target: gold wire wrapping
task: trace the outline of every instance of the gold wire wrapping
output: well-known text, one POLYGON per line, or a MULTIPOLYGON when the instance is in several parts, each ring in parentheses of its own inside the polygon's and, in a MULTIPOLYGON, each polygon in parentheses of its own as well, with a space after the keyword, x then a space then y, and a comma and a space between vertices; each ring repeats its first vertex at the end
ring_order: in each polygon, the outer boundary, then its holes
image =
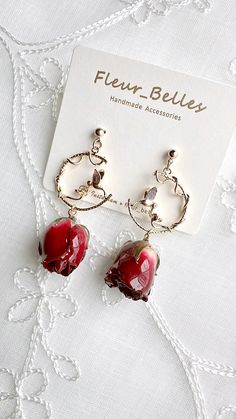
POLYGON ((132 219, 138 227, 142 229, 146 233, 144 239, 148 239, 150 234, 158 234, 167 232, 171 232, 173 230, 184 221, 190 197, 184 190, 182 186, 180 185, 176 176, 173 176, 171 171, 170 166, 173 162, 173 160, 176 156, 173 149, 171 150, 168 155, 169 156, 166 167, 161 171, 155 171, 154 174, 157 182, 162 184, 168 181, 172 182, 174 186, 174 193, 182 199, 182 206, 180 212, 179 218, 170 225, 166 225, 162 224, 162 220, 155 211, 156 206, 155 199, 157 192, 157 188, 153 187, 146 191, 145 190, 144 196, 141 200, 137 201, 133 204, 131 202, 128 198, 128 210, 130 215, 132 219), (145 228, 136 218, 133 214, 132 210, 135 206, 140 204, 148 208, 148 215, 150 224, 150 228, 145 228))
POLYGON ((102 146, 102 144, 100 136, 106 133, 101 129, 96 129, 95 133, 96 137, 93 142, 91 150, 86 152, 78 153, 66 159, 63 163, 58 174, 55 179, 57 193, 59 198, 70 208, 68 212, 69 216, 71 217, 75 215, 77 211, 86 211, 94 209, 102 205, 111 198, 112 194, 107 195, 104 189, 100 184, 105 172, 103 169, 99 169, 95 168, 93 174, 92 179, 87 181, 86 185, 81 185, 75 190, 76 196, 72 196, 62 193, 61 180, 66 168, 71 165, 76 165, 80 164, 83 158, 88 158, 90 162, 93 166, 99 166, 103 164, 107 164, 107 160, 103 157, 98 154, 99 151, 102 146), (103 198, 100 202, 89 207, 80 207, 70 202, 71 201, 79 201, 85 197, 92 188, 98 190, 103 194, 103 198), (99 136, 97 132, 101 133, 99 136))

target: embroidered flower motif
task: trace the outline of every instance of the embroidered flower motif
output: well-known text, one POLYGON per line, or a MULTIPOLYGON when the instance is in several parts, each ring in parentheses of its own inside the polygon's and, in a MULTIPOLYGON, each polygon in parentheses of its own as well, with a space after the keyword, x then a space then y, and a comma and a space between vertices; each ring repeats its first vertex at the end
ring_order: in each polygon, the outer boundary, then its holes
POLYGON ((45 58, 42 62, 40 66, 39 73, 43 84, 34 83, 35 85, 31 91, 26 95, 25 99, 25 103, 28 108, 35 109, 40 109, 45 107, 51 104, 52 116, 54 120, 56 120, 59 112, 62 94, 64 90, 64 86, 67 78, 67 71, 65 72, 62 67, 56 59, 52 58, 45 58))
POLYGON ((236 58, 234 58, 231 62, 229 68, 230 73, 234 76, 236 76, 236 58))
POLYGON ((44 401, 40 396, 45 390, 48 384, 47 376, 43 370, 39 369, 32 369, 27 371, 20 375, 19 375, 11 370, 2 368, 4 369, 0 369, 0 417, 5 419, 10 418, 10 419, 28 417, 40 419, 48 419, 51 415, 49 404, 44 401))
POLYGON ((212 1, 210 0, 192 0, 192 3, 199 11, 204 13, 210 11, 210 10, 212 6, 212 1))
POLYGON ((72 359, 68 356, 56 353, 50 346, 48 340, 48 335, 55 323, 57 317, 68 318, 74 316, 78 309, 78 304, 70 295, 64 292, 70 283, 71 277, 64 278, 55 274, 48 273, 42 266, 40 260, 38 267, 35 271, 29 268, 20 269, 15 273, 14 278, 15 285, 25 294, 22 298, 16 301, 9 310, 9 320, 13 322, 20 323, 28 321, 35 318, 35 323, 29 346, 28 365, 32 366, 36 349, 40 343, 46 355, 51 362, 55 372, 62 378, 71 381, 77 381, 81 374, 77 361, 72 359))
POLYGON ((214 417, 216 419, 236 419, 236 407, 234 406, 228 405, 230 406, 224 406, 219 409, 216 413, 214 417))
POLYGON ((226 179, 222 178, 218 180, 218 185, 223 189, 223 193, 221 195, 221 201, 224 206, 230 210, 232 214, 230 223, 231 225, 231 231, 236 234, 236 184, 226 179))
POLYGON ((70 281, 69 276, 68 279, 63 278, 63 282, 57 274, 49 274, 39 263, 39 265, 36 271, 29 268, 20 269, 15 273, 14 280, 15 284, 19 289, 24 291, 24 296, 18 300, 11 307, 8 315, 11 322, 24 322, 36 317, 36 318, 41 329, 45 332, 51 331, 57 317, 69 318, 75 315, 78 309, 77 302, 68 294, 64 293, 70 281))
MULTIPOLYGON (((185 6, 192 3, 196 7, 197 7, 199 11, 203 12, 207 12, 211 7, 211 2, 208 0, 144 0, 141 4, 135 11, 132 15, 133 20, 140 26, 148 22, 152 14, 158 16, 164 16, 171 12, 173 8, 179 8, 185 6)), ((120 0, 125 3, 133 4, 133 0, 120 0)))

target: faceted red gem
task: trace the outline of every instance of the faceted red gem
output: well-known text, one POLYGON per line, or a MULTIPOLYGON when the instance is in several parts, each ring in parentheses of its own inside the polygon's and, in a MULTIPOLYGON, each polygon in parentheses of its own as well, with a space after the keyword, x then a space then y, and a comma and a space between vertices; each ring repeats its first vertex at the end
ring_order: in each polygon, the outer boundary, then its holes
POLYGON ((118 287, 121 292, 128 298, 135 300, 141 299, 147 301, 152 286, 154 281, 154 276, 160 262, 160 258, 155 251, 147 241, 141 240, 143 241, 128 242, 122 247, 113 264, 107 273, 105 279, 106 284, 110 287, 118 287))
POLYGON ((68 276, 80 263, 83 259, 88 248, 89 236, 89 232, 85 226, 77 224, 70 218, 60 218, 55 221, 49 226, 44 238, 43 245, 43 249, 44 259, 42 263, 44 267, 51 272, 55 272, 64 276, 68 276))

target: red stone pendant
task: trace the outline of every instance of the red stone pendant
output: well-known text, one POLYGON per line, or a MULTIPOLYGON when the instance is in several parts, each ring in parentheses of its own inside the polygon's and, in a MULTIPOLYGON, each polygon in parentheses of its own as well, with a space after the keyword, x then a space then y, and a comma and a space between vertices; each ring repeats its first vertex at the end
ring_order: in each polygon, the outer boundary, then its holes
POLYGON ((79 211, 86 211, 94 209, 102 205, 110 199, 113 194, 107 194, 101 184, 102 179, 104 175, 104 169, 100 166, 107 163, 106 159, 98 154, 102 144, 101 137, 107 132, 101 128, 97 128, 94 133, 95 137, 92 144, 91 150, 75 154, 70 157, 65 159, 62 164, 58 174, 55 179, 57 195, 69 208, 68 212, 69 218, 59 218, 51 224, 46 232, 42 245, 39 243, 39 250, 41 257, 43 254, 43 259, 42 263, 45 269, 51 272, 55 272, 64 276, 70 275, 73 270, 77 268, 85 256, 86 251, 88 247, 89 237, 89 232, 85 226, 76 223, 75 215, 79 211), (62 178, 66 169, 79 165, 83 159, 87 159, 89 163, 95 167, 93 171, 92 178, 72 191, 63 192, 62 178), (79 202, 87 196, 91 189, 98 190, 102 197, 99 202, 87 207, 80 206, 76 203, 79 202))
POLYGON ((59 218, 51 224, 46 232, 43 242, 43 246, 40 245, 40 254, 43 254, 43 263, 44 268, 51 272, 55 272, 64 276, 68 276, 76 269, 83 259, 88 248, 89 236, 89 232, 85 226, 76 223, 70 218, 59 218))
POLYGON ((172 175, 171 165, 178 154, 176 150, 170 150, 167 155, 168 160, 166 165, 162 171, 155 171, 154 175, 158 184, 163 185, 167 182, 174 186, 173 190, 174 194, 180 198, 182 202, 179 217, 169 225, 165 225, 160 216, 158 215, 156 198, 158 190, 156 186, 154 186, 145 191, 141 199, 133 203, 129 198, 127 203, 130 216, 134 222, 145 234, 143 240, 133 242, 131 241, 127 242, 121 249, 113 264, 106 274, 105 279, 106 284, 110 287, 117 287, 125 296, 134 300, 142 300, 147 301, 154 281, 154 275, 160 263, 160 258, 149 242, 149 235, 168 232, 173 230, 184 221, 189 200, 189 195, 185 193, 184 189, 179 183, 177 177, 172 175), (148 224, 144 226, 133 210, 139 207, 146 210, 144 212, 148 219, 148 224))
POLYGON ((109 287, 118 287, 121 292, 128 298, 135 300, 142 300, 147 301, 152 286, 154 281, 154 275, 160 263, 160 259, 159 257, 148 241, 145 240, 135 241, 136 242, 129 241, 121 248, 113 264, 106 274, 105 281, 109 287))

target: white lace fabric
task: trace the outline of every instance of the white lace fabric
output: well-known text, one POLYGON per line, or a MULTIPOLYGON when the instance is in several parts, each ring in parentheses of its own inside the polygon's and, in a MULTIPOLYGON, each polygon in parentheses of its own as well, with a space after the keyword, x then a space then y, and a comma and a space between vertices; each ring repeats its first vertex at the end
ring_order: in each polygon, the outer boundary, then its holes
MULTIPOLYGON (((0 90, 2 117, 0 121, 1 141, 0 165, 1 187, 1 238, 0 325, 1 331, 0 354, 0 418, 51 418, 88 418, 229 419, 236 418, 236 366, 235 345, 236 289, 235 234, 236 230, 235 137, 232 142, 205 214, 199 233, 191 237, 177 232, 153 240, 161 255, 161 265, 151 297, 147 304, 125 300, 119 293, 104 286, 103 276, 116 251, 127 239, 139 237, 140 233, 127 217, 102 208, 93 213, 80 216, 91 232, 90 248, 84 262, 68 280, 46 272, 41 265, 37 253, 38 240, 48 223, 67 211, 52 194, 43 189, 42 178, 64 89, 73 48, 80 43, 167 67, 235 85, 235 22, 236 6, 233 0, 226 2, 202 0, 176 0, 96 1, 43 2, 17 3, 0 1, 0 43, 1 65, 0 90)), ((214 156, 214 149, 208 163, 214 156)))

